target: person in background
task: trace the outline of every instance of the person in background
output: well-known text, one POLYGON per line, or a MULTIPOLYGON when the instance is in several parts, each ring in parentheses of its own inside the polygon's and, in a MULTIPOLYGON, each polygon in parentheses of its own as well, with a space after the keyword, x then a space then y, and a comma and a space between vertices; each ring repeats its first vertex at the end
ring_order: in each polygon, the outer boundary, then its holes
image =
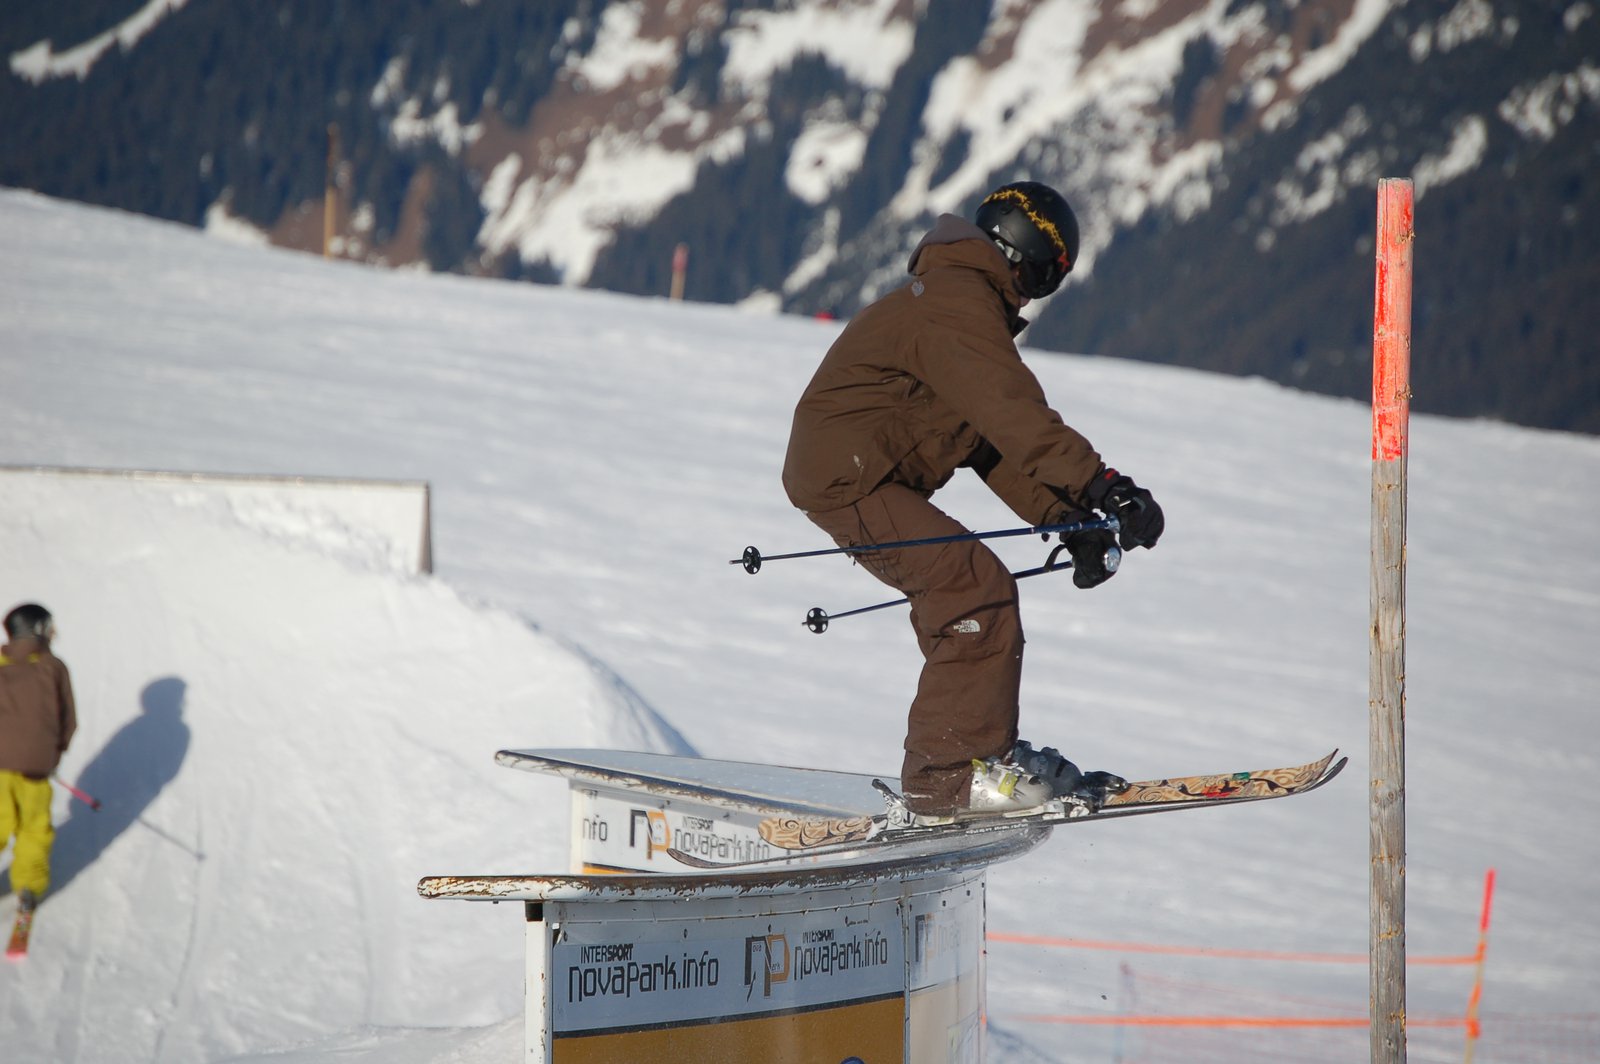
POLYGON ((52 790, 50 780, 76 729, 75 705, 68 667, 50 651, 55 629, 52 615, 40 605, 28 603, 13 608, 3 619, 8 640, 0 649, 0 851, 15 838, 10 877, 22 910, 32 910, 48 891, 54 830, 51 818, 52 790))
MULTIPOLYGON (((910 281, 854 315, 825 356, 796 406, 782 479, 789 499, 842 548, 956 535, 967 531, 929 500, 961 467, 972 469, 998 497, 1031 525, 1083 522, 1095 511, 1118 518, 1119 533, 1100 528, 1063 533, 1079 588, 1096 587, 1116 572, 1111 548, 1155 547, 1165 517, 1149 492, 1106 464, 1084 436, 1065 424, 1020 356, 1013 338, 1028 324, 1020 313, 1027 302, 1055 293, 1078 257, 1077 218, 1058 191, 1026 180, 998 187, 981 202, 972 221, 945 213, 909 256, 910 281)), ((1015 579, 982 541, 967 541, 853 554, 864 569, 909 598, 912 624, 925 662, 910 711, 901 780, 906 808, 924 823, 1023 811, 1064 795, 1096 800, 1125 784, 1110 773, 1084 773, 1052 748, 1037 749, 1017 738, 1023 641, 1015 579)))

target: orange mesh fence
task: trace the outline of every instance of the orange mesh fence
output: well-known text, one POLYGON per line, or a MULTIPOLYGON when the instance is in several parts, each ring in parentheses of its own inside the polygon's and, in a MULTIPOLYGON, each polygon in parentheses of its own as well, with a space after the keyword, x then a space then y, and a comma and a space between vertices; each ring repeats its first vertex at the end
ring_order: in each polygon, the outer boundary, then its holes
MULTIPOLYGON (((989 941, 1060 948, 1136 953, 1178 955, 1215 958, 1349 964, 1366 964, 1369 958, 1367 953, 1309 952, 1186 946, 1097 940, 991 931, 987 937, 989 941)), ((1473 965, 1481 958, 1476 954, 1408 957, 1408 965, 1430 966, 1473 965)))
MULTIPOLYGON (((1117 1029, 1116 1064, 1175 1059, 1178 1052, 1188 1064, 1241 1059, 1292 1059, 1304 1063, 1365 1059, 1368 1022, 1366 1002, 1295 999, 1276 992, 1229 984, 1195 983, 1135 970, 1123 963, 1124 1011, 1086 1014, 994 1013, 997 1021, 1117 1029)), ((1463 1016, 1410 1012, 1405 1021, 1412 1061, 1461 1061, 1464 1044, 1468 1060, 1483 1064, 1593 1064, 1600 1061, 1600 1013, 1560 1014, 1480 1013, 1495 872, 1486 873, 1477 949, 1469 954, 1407 956, 1407 967, 1477 966, 1463 1016)), ((1210 959, 1367 966, 1368 953, 1226 948, 1104 940, 996 931, 987 934, 989 942, 1049 948, 1210 959)))

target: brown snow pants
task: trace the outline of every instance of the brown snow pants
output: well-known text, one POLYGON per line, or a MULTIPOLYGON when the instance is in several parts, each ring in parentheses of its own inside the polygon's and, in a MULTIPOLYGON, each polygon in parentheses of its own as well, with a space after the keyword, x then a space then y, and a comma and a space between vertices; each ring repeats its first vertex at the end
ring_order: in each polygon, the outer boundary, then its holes
MULTIPOLYGON (((925 662, 909 716, 901 783, 908 806, 919 813, 942 813, 967 806, 973 760, 1008 754, 1017 739, 1018 705, 1024 640, 1019 617, 1016 582, 999 558, 980 541, 970 541, 868 552, 853 557, 875 577, 909 597, 912 624, 925 662)), ((842 547, 953 535, 968 531, 918 493, 898 484, 884 484, 853 506, 807 515, 842 547)))

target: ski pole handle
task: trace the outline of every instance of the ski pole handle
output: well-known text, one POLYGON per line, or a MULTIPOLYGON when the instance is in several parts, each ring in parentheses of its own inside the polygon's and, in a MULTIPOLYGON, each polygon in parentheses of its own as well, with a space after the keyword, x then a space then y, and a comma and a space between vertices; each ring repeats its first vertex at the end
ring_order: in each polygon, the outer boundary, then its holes
POLYGON ((53 775, 53 779, 62 786, 72 795, 87 805, 94 811, 99 811, 102 806, 99 800, 88 794, 62 779, 59 775, 53 775))

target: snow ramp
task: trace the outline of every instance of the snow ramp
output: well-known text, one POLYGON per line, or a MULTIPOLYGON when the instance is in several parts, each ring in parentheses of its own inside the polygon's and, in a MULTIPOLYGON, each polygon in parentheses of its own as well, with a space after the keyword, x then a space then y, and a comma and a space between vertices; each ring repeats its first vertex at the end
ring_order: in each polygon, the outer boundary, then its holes
POLYGON ((0 1037, 9 1060, 201 1062, 269 1051, 366 1028, 483 1027, 520 1014, 520 952, 473 914, 429 905, 414 893, 417 878, 443 864, 510 871, 565 857, 566 802, 563 785, 497 769, 492 753, 506 744, 600 746, 693 753, 618 676, 519 617, 466 598, 418 569, 417 559, 328 493, 216 492, 182 479, 71 475, 10 469, 0 475, 0 598, 44 603, 59 623, 56 650, 72 669, 81 725, 59 773, 104 803, 97 814, 57 788, 54 877, 26 964, 0 968, 0 1037))

